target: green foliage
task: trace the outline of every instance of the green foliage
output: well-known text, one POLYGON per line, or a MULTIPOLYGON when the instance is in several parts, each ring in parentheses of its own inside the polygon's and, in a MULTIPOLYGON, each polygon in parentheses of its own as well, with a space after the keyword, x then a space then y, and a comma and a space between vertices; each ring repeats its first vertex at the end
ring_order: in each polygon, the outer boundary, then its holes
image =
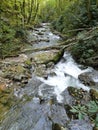
POLYGON ((19 27, 15 28, 17 27, 13 27, 7 23, 3 21, 1 21, 0 26, 1 26, 0 31, 0 58, 4 58, 10 56, 14 56, 18 54, 20 50, 20 47, 23 45, 21 44, 26 37, 26 33, 24 29, 20 29, 19 27), (16 35, 17 34, 19 35, 16 35))
POLYGON ((72 106, 71 108, 72 108, 70 111, 75 114, 77 114, 78 118, 79 119, 83 119, 85 115, 87 115, 86 111, 86 107, 85 106, 81 106, 80 104, 76 106, 72 106))
POLYGON ((96 127, 98 127, 98 114, 97 116, 98 112, 98 101, 91 101, 85 106, 79 104, 75 106, 72 106, 70 112, 72 112, 72 113, 77 115, 78 117, 78 119, 82 119, 86 116, 88 115, 89 116, 93 118, 94 122, 96 127))
POLYGON ((98 37, 97 39, 98 35, 98 31, 95 29, 96 30, 92 31, 93 32, 87 35, 86 36, 87 31, 86 33, 82 32, 81 31, 81 36, 83 37, 78 36, 78 39, 76 44, 72 47, 71 51, 73 56, 76 60, 77 61, 80 63, 85 63, 86 59, 87 59, 94 56, 98 54, 98 48, 97 50, 98 46, 98 43, 97 45, 98 41, 98 37))
POLYGON ((97 114, 95 121, 95 127, 98 127, 98 116, 97 114))
POLYGON ((91 102, 87 105, 88 109, 88 112, 92 115, 98 113, 98 101, 89 101, 91 102))
MULTIPOLYGON (((58 18, 53 20, 52 24, 53 28, 63 33, 66 33, 70 30, 74 29, 83 28, 87 28, 98 25, 98 17, 97 19, 98 13, 98 8, 95 1, 96 0, 92 1, 91 0, 90 7, 89 7, 88 7, 87 3, 88 2, 84 0, 78 1, 79 0, 70 2, 69 6, 65 6, 65 8, 62 14, 58 16, 58 18), (89 10, 91 11, 88 11, 88 8, 89 8, 90 8, 89 10)), ((74 32, 71 32, 67 34, 72 35, 78 34, 77 33, 78 31, 74 32)))

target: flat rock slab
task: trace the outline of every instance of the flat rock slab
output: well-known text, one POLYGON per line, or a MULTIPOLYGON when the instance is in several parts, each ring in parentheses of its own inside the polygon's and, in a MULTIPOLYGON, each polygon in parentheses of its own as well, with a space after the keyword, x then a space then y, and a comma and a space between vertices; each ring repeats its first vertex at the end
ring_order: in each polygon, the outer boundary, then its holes
POLYGON ((90 123, 90 122, 83 120, 75 120, 71 121, 69 125, 68 124, 69 130, 93 130, 93 128, 91 124, 90 123))
POLYGON ((66 112, 64 108, 62 106, 58 105, 41 104, 38 103, 40 102, 34 102, 34 100, 31 101, 25 104, 22 105, 24 106, 18 106, 16 110, 13 110, 13 112, 11 112, 10 117, 8 116, 5 121, 6 122, 2 123, 1 129, 3 125, 3 129, 1 130, 52 130, 52 124, 57 123, 61 125, 65 126, 66 124, 69 120, 66 114, 66 112))

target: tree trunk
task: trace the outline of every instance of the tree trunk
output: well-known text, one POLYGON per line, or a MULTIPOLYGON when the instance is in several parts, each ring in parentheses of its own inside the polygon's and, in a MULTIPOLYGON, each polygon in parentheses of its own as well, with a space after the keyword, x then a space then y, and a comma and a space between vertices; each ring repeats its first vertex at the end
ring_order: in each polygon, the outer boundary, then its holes
POLYGON ((35 21, 38 11, 39 7, 39 3, 37 3, 36 11, 35 12, 34 19, 33 20, 35 21))
POLYGON ((88 14, 88 18, 91 22, 92 16, 92 15, 90 11, 91 4, 91 0, 87 0, 87 10, 88 14))
POLYGON ((23 23, 25 27, 26 14, 25 9, 25 3, 26 5, 25 0, 23 0, 23 7, 22 8, 23 12, 21 13, 23 13, 23 17, 24 23, 23 23))
POLYGON ((31 3, 29 15, 27 23, 30 23, 32 15, 33 8, 34 0, 31 0, 31 3))

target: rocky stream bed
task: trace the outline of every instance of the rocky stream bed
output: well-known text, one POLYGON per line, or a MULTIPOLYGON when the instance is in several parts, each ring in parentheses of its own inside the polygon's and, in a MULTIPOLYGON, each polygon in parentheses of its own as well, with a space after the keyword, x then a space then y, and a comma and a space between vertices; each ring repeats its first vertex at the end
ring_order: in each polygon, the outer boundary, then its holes
MULTIPOLYGON (((94 125, 97 124, 93 120, 97 118, 98 114, 93 115, 93 119, 90 118, 88 113, 85 112, 85 116, 82 120, 78 118, 79 111, 76 113, 71 112, 72 106, 85 106, 91 101, 95 101, 98 102, 98 71, 90 67, 86 67, 76 64, 69 52, 63 49, 65 45, 61 45, 62 40, 59 36, 52 33, 50 29, 49 24, 41 24, 41 26, 32 30, 29 30, 29 35, 28 39, 31 46, 23 50, 21 54, 17 57, 9 58, 3 59, 5 60, 0 60, 0 130, 94 130, 98 130, 98 127, 94 125)), ((81 111, 81 107, 77 110, 81 111)), ((86 112, 89 109, 86 107, 86 112)))

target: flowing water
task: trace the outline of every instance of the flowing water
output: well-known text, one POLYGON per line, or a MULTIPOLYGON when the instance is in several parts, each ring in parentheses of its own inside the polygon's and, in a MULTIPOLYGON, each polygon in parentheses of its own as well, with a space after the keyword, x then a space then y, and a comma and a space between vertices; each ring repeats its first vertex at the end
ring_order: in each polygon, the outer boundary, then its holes
MULTIPOLYGON (((63 98, 61 95, 62 92, 69 86, 71 86, 86 89, 84 90, 89 90, 89 88, 88 86, 84 86, 78 79, 78 75, 79 75, 84 72, 88 72, 93 71, 93 69, 89 67, 85 69, 82 69, 82 67, 76 63, 75 62, 72 57, 68 52, 65 52, 64 55, 58 64, 56 64, 52 71, 54 74, 55 72, 54 76, 49 75, 48 77, 49 78, 45 80, 45 79, 41 77, 37 77, 36 80, 33 76, 32 78, 27 85, 20 93, 21 95, 24 94, 30 96, 31 99, 26 102, 24 97, 21 101, 22 102, 18 102, 15 107, 14 106, 6 116, 6 118, 0 127, 0 130, 51 130, 51 122, 47 117, 47 113, 49 112, 50 114, 50 110, 49 105, 43 104, 45 105, 40 105, 40 102, 38 97, 35 96, 38 95, 38 94, 42 96, 43 96, 41 92, 43 87, 38 87, 40 86, 44 86, 44 89, 46 89, 46 93, 49 89, 50 92, 49 88, 45 88, 45 87, 44 83, 48 85, 52 86, 52 89, 50 86, 51 91, 57 96, 57 100, 60 102, 62 102, 63 98)), ((44 34, 43 38, 48 38, 49 42, 45 42, 45 40, 40 42, 40 40, 39 39, 38 44, 34 44, 33 46, 34 48, 52 46, 52 44, 54 45, 58 45, 57 41, 59 41, 60 37, 55 35, 50 31, 49 27, 50 26, 46 24, 42 24, 42 27, 33 32, 29 32, 31 33, 30 37, 31 41, 34 34, 35 35, 40 38, 41 40, 42 36, 39 36, 38 32, 40 31, 44 34)), ((17 93, 15 93, 16 95, 17 97, 17 93)), ((63 117, 62 115, 61 118, 63 117)))
POLYGON ((63 98, 62 97, 60 94, 69 86, 77 87, 78 88, 82 88, 86 90, 89 90, 89 87, 88 86, 84 86, 78 79, 78 77, 81 73, 86 72, 91 72, 93 69, 90 67, 89 67, 85 69, 81 69, 81 66, 76 63, 75 62, 72 57, 69 53, 65 52, 64 56, 63 57, 59 63, 57 64, 53 70, 54 73, 55 71, 56 75, 54 76, 49 76, 47 80, 46 80, 43 78, 39 78, 41 81, 49 85, 54 86, 55 86, 54 91, 54 92, 57 96, 58 101, 61 102, 63 98))

